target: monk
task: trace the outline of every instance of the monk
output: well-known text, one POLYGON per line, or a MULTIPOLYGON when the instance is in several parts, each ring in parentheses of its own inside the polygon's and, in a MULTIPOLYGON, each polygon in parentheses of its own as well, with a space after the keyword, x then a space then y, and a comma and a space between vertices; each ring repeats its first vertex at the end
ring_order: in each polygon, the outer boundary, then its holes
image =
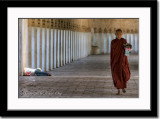
POLYGON ((114 39, 111 41, 111 45, 110 62, 112 76, 114 87, 116 87, 118 91, 117 95, 120 95, 120 90, 121 88, 123 93, 127 92, 126 91, 125 88, 127 88, 127 82, 130 78, 130 76, 131 74, 129 65, 127 57, 125 54, 125 48, 124 50, 123 45, 127 43, 127 40, 123 38, 122 37, 123 34, 121 29, 117 29, 115 35, 116 35, 116 39, 114 39))

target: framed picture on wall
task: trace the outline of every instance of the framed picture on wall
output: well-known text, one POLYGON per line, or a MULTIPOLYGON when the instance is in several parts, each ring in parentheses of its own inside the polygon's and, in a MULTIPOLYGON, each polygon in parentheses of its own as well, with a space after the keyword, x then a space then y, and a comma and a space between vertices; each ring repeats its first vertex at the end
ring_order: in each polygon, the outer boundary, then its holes
POLYGON ((149 0, 147 1, 88 1, 92 5, 82 1, 36 1, 32 2, 28 1, 17 1, 17 5, 14 1, 2 2, 1 6, 3 10, 3 28, 7 28, 7 32, 5 32, 1 35, 6 36, 7 46, 7 79, 2 81, 3 86, 2 97, 1 116, 4 117, 46 117, 133 117, 157 117, 157 59, 157 44, 157 0, 149 0), (124 44, 130 50, 125 52, 124 44))

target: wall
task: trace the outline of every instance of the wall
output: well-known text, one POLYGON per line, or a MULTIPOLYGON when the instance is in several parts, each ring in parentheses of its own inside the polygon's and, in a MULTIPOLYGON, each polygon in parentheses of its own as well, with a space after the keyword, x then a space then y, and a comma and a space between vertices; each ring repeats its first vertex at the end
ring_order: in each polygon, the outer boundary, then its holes
MULTIPOLYGON (((110 52, 111 40, 115 39, 116 37, 114 33, 94 33, 92 46, 98 46, 99 50, 96 50, 98 51, 94 54, 109 54, 110 52)), ((139 38, 138 40, 139 36, 138 35, 140 34, 136 33, 126 33, 124 34, 123 35, 123 39, 124 37, 127 41, 127 43, 131 43, 132 45, 132 53, 138 53, 139 43, 138 45, 139 41, 139 38)))
POLYGON ((123 37, 127 39, 127 42, 132 44, 133 48, 132 53, 138 53, 139 39, 138 29, 139 25, 139 19, 19 19, 19 46, 18 50, 19 54, 19 75, 23 75, 23 70, 25 67, 34 68, 40 68, 44 71, 48 71, 65 65, 81 58, 86 57, 91 54, 110 54, 110 46, 111 42, 115 37, 115 30, 119 28, 124 32, 123 37), (98 46, 98 51, 97 49, 95 53, 93 47, 98 46))
POLYGON ((87 57, 91 52, 91 34, 89 31, 88 33, 86 29, 69 29, 55 26, 55 25, 59 25, 55 23, 54 24, 54 28, 51 23, 51 19, 20 19, 19 24, 19 75, 23 75, 23 68, 27 67, 32 68, 41 68, 43 72, 44 71, 47 71, 60 67, 77 60, 81 58, 87 57), (49 23, 47 22, 50 21, 49 23))
POLYGON ((133 48, 132 49, 132 53, 138 53, 139 43, 139 19, 124 19, 118 18, 114 19, 109 18, 105 19, 91 19, 90 21, 92 38, 92 46, 96 46, 99 48, 96 50, 97 51, 91 54, 109 54, 110 52, 111 39, 112 40, 116 38, 115 34, 116 30, 117 29, 121 29, 123 33, 123 38, 125 38, 129 44, 130 43, 131 43, 133 48))

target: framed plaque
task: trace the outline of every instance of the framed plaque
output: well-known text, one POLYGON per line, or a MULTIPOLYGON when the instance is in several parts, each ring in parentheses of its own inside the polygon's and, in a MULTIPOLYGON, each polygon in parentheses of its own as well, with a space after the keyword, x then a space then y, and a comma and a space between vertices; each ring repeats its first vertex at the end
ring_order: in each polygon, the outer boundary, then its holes
MULTIPOLYGON (((100 1, 92 1, 88 0, 88 4, 82 1, 33 1, 19 1, 15 2, 15 1, 2 2, 1 7, 3 12, 2 21, 3 25, 2 26, 3 29, 8 28, 5 30, 3 30, 3 37, 2 42, 7 41, 3 44, 8 46, 3 48, 7 50, 7 79, 2 78, 1 81, 2 92, 1 111, 1 116, 4 117, 70 117, 157 117, 157 104, 157 89, 158 85, 157 78, 157 36, 157 0, 137 1, 106 1, 108 0, 100 1), (81 19, 99 19, 101 18, 106 19, 110 18, 114 19, 121 18, 129 19, 131 18, 139 20, 139 54, 139 96, 136 98, 70 98, 18 98, 18 78, 19 77, 18 70, 18 62, 19 52, 18 47, 20 47, 17 40, 21 37, 18 35, 19 31, 19 19, 40 19, 37 24, 42 27, 47 23, 45 19, 59 19, 57 18, 66 19, 76 18, 81 19), (43 23, 39 23, 40 20, 43 23)), ((56 30, 60 27, 58 20, 54 20, 55 26, 56 30)), ((65 29, 68 29, 68 19, 64 22, 65 29)), ((102 33, 110 31, 106 26, 102 33)), ((72 26, 76 27, 77 25, 72 22, 72 26)), ((53 20, 51 20, 51 23, 54 27, 53 20)), ((95 27, 98 33, 99 28, 95 27)), ((111 29, 112 32, 116 29, 111 29)), ((109 37, 111 35, 105 35, 109 37)), ((83 25, 79 27, 82 28, 83 25)), ((49 30, 46 30, 47 33, 49 30)), ((127 28, 125 31, 127 32, 127 28)))

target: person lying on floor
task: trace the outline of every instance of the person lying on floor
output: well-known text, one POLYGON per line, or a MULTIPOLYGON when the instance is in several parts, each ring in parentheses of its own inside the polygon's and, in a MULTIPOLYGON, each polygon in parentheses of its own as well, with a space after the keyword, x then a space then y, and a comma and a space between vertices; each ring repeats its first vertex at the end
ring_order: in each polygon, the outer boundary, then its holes
POLYGON ((46 72, 42 72, 42 69, 40 68, 35 69, 29 68, 24 68, 23 75, 24 76, 51 76, 51 74, 46 72))

